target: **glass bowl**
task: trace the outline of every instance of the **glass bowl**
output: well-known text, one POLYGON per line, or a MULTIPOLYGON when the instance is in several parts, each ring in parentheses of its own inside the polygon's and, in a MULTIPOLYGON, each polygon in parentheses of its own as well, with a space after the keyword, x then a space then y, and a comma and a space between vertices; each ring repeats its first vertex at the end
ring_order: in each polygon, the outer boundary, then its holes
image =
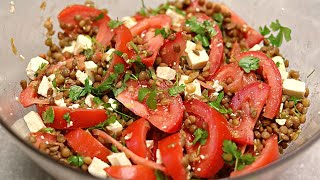
MULTIPOLYGON (((74 3, 83 3, 83 1, 71 0, 67 1, 51 0, 46 2, 47 6, 45 10, 40 10, 40 5, 43 1, 35 1, 15 0, 15 13, 10 13, 10 5, 9 1, 1 1, 0 4, 0 58, 0 121, 7 133, 13 136, 19 147, 50 174, 58 179, 75 179, 79 180, 84 179, 95 179, 94 177, 74 169, 65 166, 40 153, 26 142, 13 130, 12 125, 29 111, 34 108, 25 109, 17 102, 16 98, 19 94, 21 90, 19 83, 21 79, 27 79, 24 70, 30 58, 37 56, 39 53, 48 51, 44 45, 45 35, 45 31, 42 27, 43 22, 47 17, 51 17, 54 21, 54 27, 58 28, 56 17, 59 11, 67 5, 74 3), (18 52, 17 56, 13 54, 10 43, 10 38, 14 38, 18 52)), ((238 1, 226 0, 222 1, 229 6, 251 25, 256 28, 262 25, 268 24, 276 19, 292 29, 292 41, 283 44, 281 48, 282 54, 290 60, 290 68, 299 70, 302 76, 302 80, 306 82, 310 90, 311 106, 309 110, 307 123, 303 127, 302 133, 297 140, 292 143, 284 153, 281 159, 254 173, 240 178, 247 179, 257 179, 260 177, 270 179, 277 176, 282 171, 288 167, 290 161, 299 155, 303 155, 304 151, 313 144, 320 136, 320 125, 319 110, 317 105, 320 102, 319 89, 320 64, 318 62, 320 42, 320 23, 319 19, 320 11, 320 0, 314 0, 305 1, 295 0, 244 0, 238 1), (313 71, 313 75, 308 76, 313 71)), ((100 0, 96 2, 98 7, 107 8, 110 12, 111 17, 115 18, 133 14, 140 8, 141 4, 139 0, 100 0)), ((164 1, 156 0, 146 0, 146 4, 152 8, 164 1)))

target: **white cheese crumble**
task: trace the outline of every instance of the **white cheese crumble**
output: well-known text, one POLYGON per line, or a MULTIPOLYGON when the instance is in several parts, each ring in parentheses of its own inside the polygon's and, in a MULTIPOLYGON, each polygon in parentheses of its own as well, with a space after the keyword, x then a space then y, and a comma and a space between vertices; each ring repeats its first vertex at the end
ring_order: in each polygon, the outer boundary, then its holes
POLYGON ((108 103, 112 106, 106 109, 109 109, 107 110, 113 111, 113 109, 117 109, 118 105, 118 101, 112 98, 109 98, 108 103))
POLYGON ((163 163, 161 154, 159 149, 157 149, 156 152, 156 163, 161 164, 163 163))
POLYGON ((64 50, 63 48, 62 53, 68 52, 72 54, 74 54, 76 45, 76 41, 72 41, 71 45, 69 46, 64 47, 64 50))
POLYGON ((35 78, 35 74, 42 65, 43 64, 47 65, 48 63, 49 65, 49 62, 42 58, 38 56, 36 57, 31 59, 26 69, 27 76, 31 79, 34 80, 35 78))
POLYGON ((58 100, 55 99, 54 101, 57 106, 62 107, 67 107, 66 102, 65 104, 64 98, 62 98, 58 100))
POLYGON ((125 26, 130 29, 131 28, 137 24, 137 20, 136 22, 135 18, 128 16, 126 16, 122 18, 122 21, 125 26))
POLYGON ((112 133, 117 133, 122 131, 123 130, 123 126, 117 121, 114 122, 114 123, 107 126, 105 127, 110 131, 114 132, 112 133))
POLYGON ((205 49, 198 51, 200 50, 196 50, 196 47, 197 45, 191 41, 187 41, 186 47, 185 51, 188 55, 187 61, 190 68, 193 69, 200 69, 204 68, 209 60, 209 57, 205 50, 205 49), (197 53, 199 54, 195 54, 194 50, 195 51, 199 52, 197 53))
POLYGON ((81 106, 78 104, 74 104, 70 106, 69 107, 69 108, 73 109, 77 109, 81 106))
POLYGON ((192 86, 195 91, 193 92, 189 92, 185 91, 185 95, 194 95, 192 94, 200 96, 202 95, 201 90, 201 86, 200 82, 196 79, 192 82, 190 83, 186 83, 187 80, 188 82, 189 76, 183 75, 181 75, 181 77, 179 81, 179 85, 180 85, 184 84, 186 87, 187 90, 187 86, 192 86))
POLYGON ((278 68, 280 72, 282 80, 283 80, 287 79, 289 74, 286 70, 285 64, 284 63, 284 59, 280 56, 276 56, 272 58, 272 59, 278 68))
POLYGON ((293 79, 285 79, 283 82, 283 94, 284 94, 297 97, 298 98, 303 98, 305 94, 306 90, 306 86, 304 82, 293 79))
POLYGON ((146 144, 147 148, 152 149, 154 146, 154 141, 152 140, 146 140, 146 144))
POLYGON ((94 157, 92 160, 91 164, 88 167, 88 172, 92 175, 96 177, 102 178, 106 178, 107 176, 107 175, 106 171, 104 171, 105 168, 110 167, 108 164, 98 158, 94 157))
POLYGON ((76 55, 82 52, 84 50, 93 48, 92 47, 92 43, 91 38, 88 37, 84 35, 78 35, 75 46, 74 53, 76 55))
POLYGON ((112 59, 113 55, 113 53, 115 50, 116 49, 112 48, 110 49, 106 52, 103 54, 103 59, 107 60, 105 61, 110 61, 112 59))
POLYGON ((173 10, 169 8, 166 12, 166 16, 167 14, 170 18, 171 16, 172 21, 172 25, 174 29, 175 30, 180 31, 181 24, 184 22, 185 18, 183 15, 179 14, 173 10))
POLYGON ((261 48, 262 47, 258 44, 254 45, 249 51, 259 51, 261 48))
POLYGON ((107 157, 107 158, 113 167, 114 166, 128 166, 132 165, 130 161, 125 154, 126 153, 120 152, 122 153, 114 153, 108 156, 107 157))
POLYGON ((161 66, 157 67, 156 74, 158 78, 164 79, 170 81, 175 79, 176 75, 176 71, 173 69, 169 67, 159 67, 161 66))
POLYGON ((86 61, 84 62, 85 66, 85 72, 89 77, 92 82, 96 81, 95 80, 94 73, 97 72, 98 67, 97 64, 96 64, 92 61, 86 61))
POLYGON ((85 81, 88 77, 89 79, 89 84, 92 85, 93 83, 89 77, 88 74, 85 73, 79 70, 76 71, 76 76, 77 80, 78 80, 84 85, 85 85, 85 81))
POLYGON ((127 134, 124 138, 124 140, 128 140, 131 139, 131 138, 133 134, 134 133, 131 133, 127 134))
POLYGON ((53 88, 52 84, 46 76, 43 76, 41 83, 39 84, 38 91, 37 93, 45 97, 49 96, 47 94, 49 88, 53 88))
POLYGON ((26 116, 25 114, 24 119, 30 132, 37 132, 42 129, 46 127, 41 118, 39 114, 33 111, 29 112, 26 116))
POLYGON ((282 126, 285 125, 286 121, 286 119, 276 119, 276 121, 275 119, 276 123, 282 126))
POLYGON ((92 107, 92 104, 94 96, 92 94, 88 94, 85 99, 85 104, 89 106, 87 107, 92 107))

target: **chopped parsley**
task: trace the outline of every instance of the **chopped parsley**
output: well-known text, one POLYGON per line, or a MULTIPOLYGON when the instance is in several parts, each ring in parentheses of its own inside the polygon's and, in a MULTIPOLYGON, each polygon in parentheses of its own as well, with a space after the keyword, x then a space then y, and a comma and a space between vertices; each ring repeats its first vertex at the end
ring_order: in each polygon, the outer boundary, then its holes
POLYGON ((208 132, 206 130, 199 128, 194 132, 194 134, 195 138, 193 142, 192 143, 194 146, 198 141, 200 144, 201 145, 205 145, 206 142, 208 137, 208 132))
POLYGON ((197 42, 201 42, 204 47, 209 47, 209 39, 210 39, 216 35, 217 33, 214 28, 213 23, 212 23, 209 21, 205 21, 202 23, 201 23, 198 21, 197 21, 196 17, 191 17, 193 18, 187 19, 186 24, 186 26, 190 28, 191 31, 197 34, 194 40, 197 42))
POLYGON ((70 156, 67 160, 70 164, 77 167, 81 167, 84 163, 84 158, 82 156, 76 155, 77 156, 72 155, 74 156, 70 156))
POLYGON ((95 97, 94 96, 93 101, 96 105, 100 105, 105 103, 98 97, 95 97))
POLYGON ((100 13, 99 15, 94 18, 94 21, 98 21, 104 18, 104 13, 100 13))
POLYGON ((297 109, 296 105, 300 102, 301 102, 301 99, 297 98, 298 97, 291 96, 289 100, 289 101, 293 101, 294 103, 294 114, 298 117, 302 116, 301 115, 301 112, 297 109))
POLYGON ((55 129, 54 129, 50 127, 46 128, 44 128, 40 131, 46 133, 51 133, 51 134, 55 132, 55 129))
POLYGON ((170 32, 166 32, 168 31, 164 28, 160 29, 156 29, 155 32, 155 36, 159 35, 160 33, 162 35, 164 39, 168 38, 168 37, 170 34, 170 32))
POLYGON ((276 65, 279 69, 280 66, 280 62, 276 62, 276 65))
POLYGON ((108 24, 109 27, 113 29, 117 28, 123 24, 123 22, 116 20, 110 20, 108 24))
POLYGON ((88 128, 88 130, 99 129, 104 130, 106 126, 107 126, 116 122, 117 120, 116 116, 110 116, 108 119, 101 123, 93 127, 88 128))
POLYGON ((270 24, 270 27, 265 26, 259 28, 261 34, 266 37, 267 36, 268 36, 267 38, 273 46, 280 47, 282 44, 284 38, 288 43, 291 39, 291 32, 292 32, 290 28, 283 26, 280 23, 278 19, 270 24), (270 35, 271 31, 274 33, 278 33, 277 35, 271 34, 270 35))
POLYGON ((43 71, 46 67, 47 64, 45 63, 41 63, 41 64, 37 70, 34 75, 36 77, 38 77, 40 71, 43 71))
POLYGON ((139 12, 139 14, 143 16, 147 16, 148 14, 148 12, 144 2, 144 0, 141 0, 142 7, 141 8, 139 12))
POLYGON ((185 85, 184 84, 180 84, 182 85, 175 86, 171 88, 169 88, 168 92, 170 96, 176 96, 181 93, 185 91, 185 85))
POLYGON ((156 180, 168 180, 168 178, 162 171, 158 170, 155 171, 156 180))
POLYGON ((220 28, 221 28, 224 20, 224 16, 220 13, 216 13, 213 15, 213 19, 216 21, 220 28))
POLYGON ((92 89, 92 87, 89 82, 89 81, 88 77, 85 81, 85 87, 81 87, 76 85, 75 86, 71 86, 70 90, 69 91, 69 99, 70 97, 72 101, 76 101, 77 100, 81 97, 86 96, 86 95, 91 93, 92 89))
POLYGON ((130 41, 129 44, 133 49, 136 53, 139 53, 139 50, 137 46, 134 42, 130 41))
POLYGON ((115 153, 118 153, 119 151, 113 143, 111 146, 111 151, 115 153))
POLYGON ((147 88, 140 88, 138 92, 138 99, 141 103, 146 97, 147 95, 148 97, 146 101, 147 106, 151 109, 156 109, 157 107, 157 103, 156 98, 155 100, 157 94, 156 90, 154 90, 147 88))
POLYGON ((224 96, 224 92, 222 92, 224 91, 220 92, 216 100, 217 101, 209 102, 208 105, 213 108, 219 112, 223 114, 231 114, 232 112, 233 111, 229 108, 230 109, 225 108, 222 104, 221 106, 221 102, 224 96))
POLYGON ((63 115, 63 119, 68 123, 66 124, 70 124, 71 122, 71 120, 70 113, 67 113, 63 115))
POLYGON ((45 111, 43 112, 42 117, 45 124, 49 123, 53 123, 54 122, 54 118, 55 116, 54 111, 52 107, 50 107, 45 111))
POLYGON ((255 161, 255 157, 254 157, 250 154, 246 154, 242 155, 241 151, 239 151, 237 145, 233 142, 229 140, 224 140, 223 144, 223 148, 222 148, 224 153, 222 156, 227 165, 234 165, 234 171, 240 170, 244 168, 246 166, 251 164, 255 161))
POLYGON ((259 60, 260 62, 259 58, 249 56, 242 58, 239 62, 239 66, 243 68, 243 69, 246 73, 250 73, 250 71, 255 70, 257 70, 259 67, 259 60))
POLYGON ((91 60, 94 54, 94 50, 92 49, 85 49, 84 52, 83 52, 86 58, 86 60, 91 60))

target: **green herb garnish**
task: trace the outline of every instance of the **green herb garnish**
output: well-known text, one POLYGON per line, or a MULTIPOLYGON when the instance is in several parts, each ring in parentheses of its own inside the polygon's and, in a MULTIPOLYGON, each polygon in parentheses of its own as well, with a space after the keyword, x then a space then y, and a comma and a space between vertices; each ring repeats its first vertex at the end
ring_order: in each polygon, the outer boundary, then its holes
POLYGON ((291 96, 289 100, 289 101, 293 101, 294 103, 294 114, 298 117, 302 116, 301 115, 301 112, 297 109, 296 104, 297 106, 297 103, 301 102, 301 99, 297 98, 298 97, 291 96))
POLYGON ((214 28, 213 23, 212 23, 209 21, 205 21, 202 23, 201 23, 198 21, 197 21, 196 17, 191 17, 193 18, 187 19, 186 24, 187 27, 189 27, 191 31, 197 34, 194 40, 197 42, 200 41, 204 47, 209 47, 209 39, 210 39, 216 35, 217 33, 214 28))
POLYGON ((98 21, 104 18, 104 13, 100 13, 99 15, 94 18, 94 21, 98 21))
POLYGON ((70 164, 77 167, 81 167, 84 163, 84 158, 81 156, 77 155, 75 156, 70 156, 67 160, 70 164))
POLYGON ((55 131, 56 130, 50 127, 45 128, 41 129, 41 132, 48 133, 54 133, 55 131))
POLYGON ((111 146, 111 151, 115 153, 118 153, 119 151, 113 143, 111 146))
POLYGON ((68 123, 66 124, 70 124, 71 120, 70 113, 66 113, 65 115, 64 113, 63 119, 68 123))
POLYGON ((221 28, 224 20, 224 16, 220 13, 216 13, 213 15, 213 19, 216 21, 220 28, 221 28))
POLYGON ((42 71, 46 68, 47 64, 45 63, 41 63, 41 64, 37 70, 34 75, 36 77, 38 77, 40 71, 42 71))
POLYGON ((108 24, 109 27, 113 29, 118 28, 121 24, 122 26, 123 22, 116 20, 110 20, 108 24))
POLYGON ((254 157, 250 154, 241 155, 243 154, 238 150, 237 145, 233 142, 229 140, 224 140, 223 145, 223 150, 224 154, 222 156, 225 162, 230 165, 234 165, 234 171, 240 170, 244 168, 246 166, 251 164, 255 161, 255 157, 254 157))
POLYGON ((185 85, 184 84, 180 84, 182 85, 175 86, 171 88, 169 88, 168 92, 170 96, 175 96, 185 91, 185 85))
POLYGON ((199 128, 194 132, 194 134, 195 138, 193 142, 192 143, 194 146, 198 141, 201 145, 205 145, 206 141, 207 141, 208 133, 206 130, 199 128))
POLYGON ((284 38, 288 43, 291 39, 291 29, 287 27, 281 25, 278 19, 270 24, 270 28, 266 27, 268 26, 261 27, 259 28, 260 32, 263 36, 265 36, 269 35, 267 38, 273 46, 280 47, 282 44, 284 38), (271 30, 275 33, 279 32, 278 33, 277 35, 271 34, 271 30))
POLYGON ((104 130, 106 126, 107 126, 116 122, 117 120, 116 116, 110 116, 108 119, 101 123, 100 123, 97 125, 93 127, 88 128, 88 130, 99 129, 104 130))
POLYGON ((87 60, 91 60, 94 54, 94 50, 92 49, 85 49, 84 52, 83 52, 87 60))
POLYGON ((222 92, 224 91, 220 92, 216 100, 217 101, 209 102, 208 105, 213 108, 219 112, 223 114, 231 114, 232 112, 233 111, 229 108, 230 109, 226 109, 222 104, 221 106, 221 102, 224 96, 224 92, 222 92))
POLYGON ((130 45, 136 53, 139 53, 139 50, 137 46, 134 42, 130 41, 129 43, 130 45))
POLYGON ((86 95, 91 93, 92 89, 92 87, 89 82, 89 81, 88 77, 85 81, 85 87, 76 86, 75 84, 75 86, 71 86, 70 90, 69 91, 69 99, 70 97, 72 101, 76 101, 77 100, 81 97, 86 96, 86 95))
POLYGON ((157 103, 156 98, 155 100, 157 94, 156 91, 157 90, 153 90, 148 88, 140 88, 138 94, 138 99, 141 103, 145 98, 147 95, 148 97, 146 101, 147 106, 151 109, 153 109, 153 110, 157 108, 157 103))
POLYGON ((246 73, 250 73, 250 71, 255 70, 257 70, 259 67, 259 60, 260 62, 259 58, 249 56, 242 58, 239 62, 239 66, 243 68, 243 69, 246 73))
POLYGON ((170 33, 167 32, 165 28, 161 28, 163 29, 156 29, 155 32, 155 36, 159 35, 160 33, 162 35, 164 39, 168 38, 168 37, 170 33))
POLYGON ((54 111, 52 107, 49 107, 44 113, 43 111, 42 117, 45 124, 49 123, 53 123, 54 122, 54 118, 55 116, 54 111))
POLYGON ((168 180, 168 178, 162 171, 158 170, 155 171, 156 180, 168 180))

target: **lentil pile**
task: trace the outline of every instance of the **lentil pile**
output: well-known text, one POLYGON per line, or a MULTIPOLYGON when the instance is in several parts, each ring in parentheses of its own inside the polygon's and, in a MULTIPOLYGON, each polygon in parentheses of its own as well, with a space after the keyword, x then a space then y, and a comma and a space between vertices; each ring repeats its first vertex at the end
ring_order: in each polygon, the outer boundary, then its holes
POLYGON ((278 20, 267 26, 261 27, 259 33, 247 24, 225 5, 204 0, 177 0, 163 4, 156 8, 147 8, 142 1, 142 8, 133 16, 127 16, 119 20, 111 20, 106 9, 98 9, 92 1, 86 1, 84 5, 72 5, 67 7, 58 15, 61 31, 57 32, 50 18, 45 20, 44 26, 47 30, 45 44, 49 51, 31 59, 26 71, 29 80, 21 80, 20 84, 23 90, 20 96, 20 102, 25 108, 36 104, 37 112, 31 112, 24 117, 30 131, 28 139, 36 148, 54 159, 71 167, 81 169, 95 176, 104 178, 108 176, 119 179, 167 179, 215 178, 234 177, 249 173, 263 166, 254 164, 257 159, 265 158, 275 162, 292 141, 296 140, 301 132, 301 125, 305 123, 310 102, 308 98, 309 90, 301 80, 299 72, 294 70, 287 71, 290 62, 281 53, 279 48, 282 43, 291 39, 289 28, 282 26, 278 20), (55 33, 60 42, 53 42, 55 33), (277 31, 280 35, 274 36, 277 31))

